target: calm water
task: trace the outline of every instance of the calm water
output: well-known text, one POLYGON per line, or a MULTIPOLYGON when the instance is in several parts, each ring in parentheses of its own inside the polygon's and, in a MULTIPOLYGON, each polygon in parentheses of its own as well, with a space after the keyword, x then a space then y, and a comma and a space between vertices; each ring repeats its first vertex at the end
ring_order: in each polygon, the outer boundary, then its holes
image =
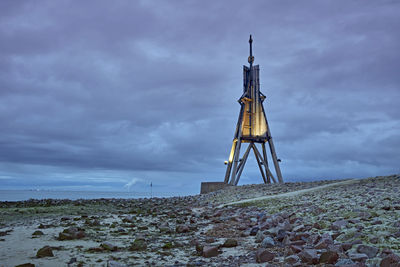
MULTIPOLYGON (((151 192, 109 192, 87 191, 61 191, 39 190, 40 191, 32 190, 0 190, 0 201, 19 201, 33 199, 68 199, 72 200, 81 199, 87 199, 110 198, 120 198, 124 199, 135 198, 151 198, 151 192)), ((153 192, 153 197, 164 197, 177 196, 180 194, 172 193, 167 193, 153 192)))

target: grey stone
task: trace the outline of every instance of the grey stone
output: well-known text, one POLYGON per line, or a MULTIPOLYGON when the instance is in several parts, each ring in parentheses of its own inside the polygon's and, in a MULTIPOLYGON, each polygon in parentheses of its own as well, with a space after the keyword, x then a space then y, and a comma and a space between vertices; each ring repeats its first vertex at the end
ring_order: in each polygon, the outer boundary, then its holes
POLYGON ((303 224, 300 225, 296 226, 295 226, 292 231, 295 232, 300 232, 304 231, 305 228, 303 224))
POLYGON ((388 255, 382 259, 380 263, 380 267, 400 267, 400 257, 398 255, 394 254, 390 254, 388 255))
POLYGON ((36 231, 33 233, 32 232, 32 236, 40 236, 45 234, 42 232, 43 231, 38 230, 36 231))
POLYGON ((339 254, 335 251, 326 251, 321 253, 319 261, 321 262, 319 263, 325 263, 332 264, 336 263, 339 257, 339 254))
POLYGON ((147 249, 147 245, 145 241, 142 239, 136 238, 131 244, 129 248, 129 250, 134 251, 142 251, 147 249))
POLYGON ((222 246, 223 247, 229 247, 227 248, 233 247, 235 247, 239 244, 238 243, 236 239, 229 238, 231 239, 227 239, 222 246))
POLYGON ((293 227, 287 219, 284 222, 280 223, 279 223, 277 227, 286 231, 291 231, 293 227))
POLYGON ((71 228, 64 229, 63 232, 59 233, 58 240, 63 241, 63 240, 67 240, 80 239, 85 237, 86 235, 83 229, 81 229, 74 227, 69 227, 71 228))
POLYGON ((351 260, 356 261, 364 261, 369 258, 368 257, 366 254, 362 253, 349 253, 348 255, 351 260))
POLYGON ((257 243, 261 243, 265 237, 265 235, 260 231, 258 231, 255 237, 255 242, 257 243))
POLYGON ((38 258, 49 257, 53 257, 54 255, 50 246, 46 246, 44 247, 43 247, 37 251, 36 257, 38 258))
POLYGON ((190 231, 189 227, 186 225, 177 225, 176 228, 176 232, 179 233, 186 233, 190 231))
POLYGON ((316 249, 324 249, 328 247, 329 245, 333 244, 333 241, 331 237, 323 237, 315 246, 316 249))
POLYGON ((250 234, 251 236, 255 236, 259 230, 259 227, 253 227, 250 232, 250 234))
POLYGON ((203 257, 204 257, 208 258, 218 256, 219 252, 218 254, 218 247, 214 246, 204 246, 203 249, 203 255, 202 253, 203 257))
POLYGON ((276 239, 281 242, 287 235, 287 234, 286 230, 282 229, 279 229, 276 235, 276 239))
POLYGON ((132 223, 135 221, 135 217, 134 217, 130 215, 127 216, 122 220, 123 222, 132 223))
POLYGON ((111 260, 107 262, 107 267, 127 267, 127 265, 126 264, 111 260))
POLYGON ((275 254, 271 252, 266 249, 261 248, 257 250, 256 255, 256 260, 259 264, 260 263, 271 261, 275 258, 275 254))
POLYGON ((333 222, 331 226, 332 229, 334 230, 338 230, 347 225, 349 223, 345 220, 338 220, 334 222, 333 222))
POLYGON ((357 248, 357 252, 365 254, 369 257, 367 258, 373 258, 378 254, 379 250, 378 248, 370 246, 364 245, 359 245, 357 248))
POLYGON ((352 265, 356 263, 350 259, 340 259, 336 262, 335 266, 339 266, 352 265))
POLYGON ((353 245, 350 243, 342 243, 341 246, 344 251, 346 251, 352 248, 353 245))
POLYGON ((264 238, 261 244, 261 247, 264 248, 270 248, 275 246, 275 242, 274 241, 271 237, 268 236, 264 238))
POLYGON ((284 260, 284 262, 289 263, 287 264, 293 265, 295 263, 299 262, 300 260, 299 256, 295 255, 291 255, 287 257, 284 260))
POLYGON ((299 257, 301 258, 302 262, 312 264, 318 264, 319 262, 319 257, 317 253, 317 250, 313 249, 304 249, 303 251, 299 253, 299 257))
POLYGON ((289 247, 293 253, 297 253, 301 252, 303 248, 300 246, 294 245, 290 245, 289 247))
POLYGON ((106 241, 104 242, 99 246, 101 247, 105 250, 111 251, 115 251, 119 248, 117 246, 112 244, 112 243, 106 241))

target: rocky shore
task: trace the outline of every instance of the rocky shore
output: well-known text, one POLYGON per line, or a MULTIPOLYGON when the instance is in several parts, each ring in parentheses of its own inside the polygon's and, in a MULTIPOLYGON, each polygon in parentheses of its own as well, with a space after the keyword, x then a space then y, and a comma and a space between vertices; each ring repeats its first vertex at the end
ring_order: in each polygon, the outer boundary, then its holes
POLYGON ((184 197, 142 199, 57 200, 35 200, 16 202, 0 202, 0 266, 400 266, 400 175, 345 181, 326 181, 231 187, 210 194, 184 197))

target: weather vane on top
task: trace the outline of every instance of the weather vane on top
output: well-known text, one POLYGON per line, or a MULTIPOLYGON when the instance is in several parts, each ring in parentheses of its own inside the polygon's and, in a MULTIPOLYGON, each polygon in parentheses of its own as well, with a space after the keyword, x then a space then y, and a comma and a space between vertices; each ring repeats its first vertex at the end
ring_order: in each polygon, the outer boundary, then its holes
POLYGON ((250 49, 250 54, 248 58, 248 62, 250 63, 250 67, 251 67, 254 61, 254 56, 252 54, 252 45, 253 39, 252 41, 252 36, 251 34, 249 39, 250 49))
POLYGON ((254 57, 252 53, 252 36, 250 35, 249 43, 250 49, 250 54, 248 58, 249 67, 243 66, 244 83, 243 86, 243 93, 238 101, 241 107, 232 146, 228 161, 226 161, 227 167, 224 183, 232 185, 237 185, 251 149, 253 149, 254 154, 260 170, 264 183, 278 182, 282 184, 283 180, 279 165, 280 160, 277 157, 267 119, 263 105, 266 96, 260 92, 259 71, 259 65, 253 66, 254 61, 254 57), (275 178, 269 167, 267 158, 266 143, 268 143, 277 178, 275 178), (242 143, 248 143, 248 146, 241 159, 240 157, 240 151, 242 143), (261 144, 262 152, 261 154, 256 145, 261 144))

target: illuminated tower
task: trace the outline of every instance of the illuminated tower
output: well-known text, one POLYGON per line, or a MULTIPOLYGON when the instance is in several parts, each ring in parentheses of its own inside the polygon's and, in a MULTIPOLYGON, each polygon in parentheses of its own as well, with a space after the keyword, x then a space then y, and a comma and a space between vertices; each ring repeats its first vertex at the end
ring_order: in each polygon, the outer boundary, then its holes
POLYGON ((279 165, 279 160, 277 158, 271 134, 263 105, 266 96, 260 92, 259 71, 259 65, 253 66, 254 58, 252 54, 252 38, 250 34, 249 45, 250 43, 250 56, 248 57, 249 67, 243 65, 243 78, 244 82, 243 86, 243 94, 238 101, 241 107, 234 137, 229 159, 226 163, 227 168, 224 182, 233 185, 237 185, 251 149, 253 149, 254 154, 260 170, 264 183, 278 182, 282 184, 283 180, 279 165), (266 143, 268 143, 272 159, 276 173, 276 179, 269 168, 267 158, 266 143), (242 157, 240 157, 240 151, 242 143, 249 143, 242 157), (262 154, 258 149, 256 144, 261 144, 262 154))

